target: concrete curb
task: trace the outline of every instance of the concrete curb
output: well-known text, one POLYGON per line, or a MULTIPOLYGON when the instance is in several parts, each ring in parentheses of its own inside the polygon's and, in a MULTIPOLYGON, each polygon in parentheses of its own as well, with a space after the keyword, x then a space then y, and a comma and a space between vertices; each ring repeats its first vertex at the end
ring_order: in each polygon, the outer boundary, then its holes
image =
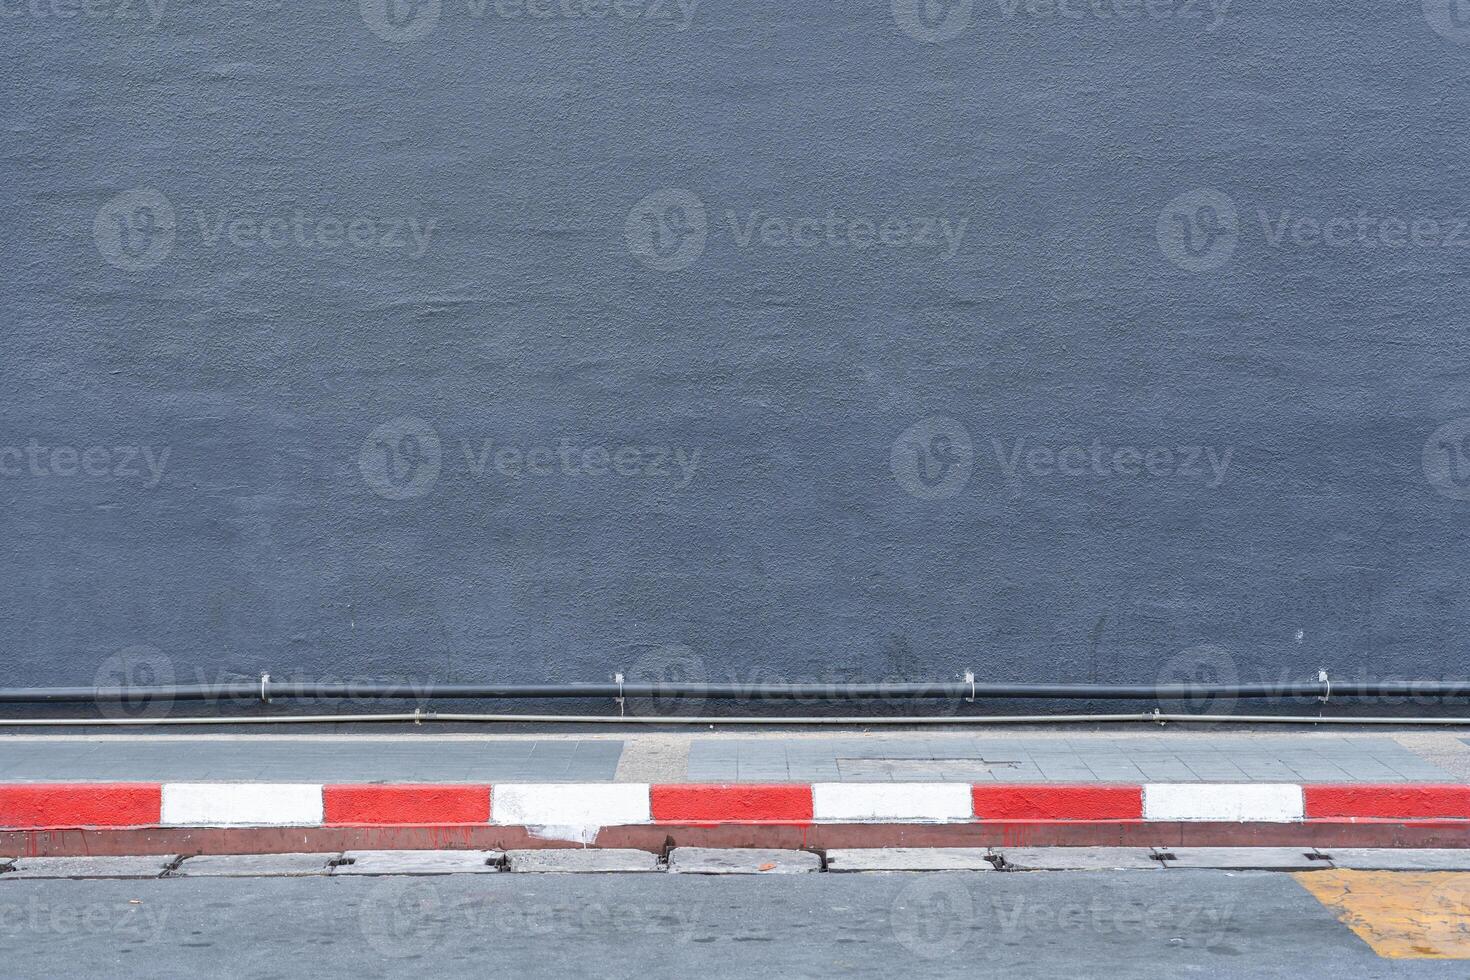
POLYGON ((831 849, 823 856, 808 851, 757 849, 709 849, 672 848, 666 862, 646 851, 593 848, 502 852, 401 850, 372 852, 126 857, 50 857, 5 859, 0 868, 0 892, 12 882, 32 879, 289 878, 473 875, 501 873, 540 874, 588 873, 607 874, 648 873, 726 875, 733 874, 975 872, 993 873, 1078 872, 1125 870, 1172 874, 1210 872, 1316 872, 1340 870, 1470 871, 1470 848, 1409 850, 1335 849, 1329 854, 1311 849, 1275 847, 1201 848, 962 848, 831 849))
POLYGON ((673 846, 797 848, 939 846, 1247 846, 1470 847, 1470 786, 1422 784, 1151 783, 1135 785, 1061 784, 873 783, 654 785, 637 783, 353 784, 213 783, 0 783, 0 844, 23 854, 126 853, 115 847, 148 847, 147 853, 261 853, 278 851, 380 849, 521 849, 590 845, 662 852, 673 846))

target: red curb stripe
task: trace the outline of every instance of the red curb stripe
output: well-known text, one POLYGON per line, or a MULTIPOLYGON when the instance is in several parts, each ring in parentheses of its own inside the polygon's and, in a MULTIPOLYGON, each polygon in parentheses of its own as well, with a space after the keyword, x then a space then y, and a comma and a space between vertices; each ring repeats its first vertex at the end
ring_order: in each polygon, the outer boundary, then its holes
POLYGON ((161 784, 95 783, 52 783, 48 784, 16 784, 0 785, 0 827, 19 829, 152 826, 161 823, 161 784))
POLYGON ((813 793, 810 785, 761 785, 757 784, 727 785, 655 785, 650 788, 651 815, 654 822, 720 822, 727 821, 810 822, 813 818, 813 793))
POLYGON ((323 788, 324 823, 333 826, 389 826, 471 824, 489 823, 491 807, 491 787, 487 785, 463 785, 399 784, 395 785, 328 785, 323 788))
MULTIPOLYGON (((151 783, 54 783, 46 784, 0 784, 0 827, 14 830, 149 827, 162 823, 162 786, 151 783)), ((492 808, 492 786, 448 784, 329 785, 323 788, 324 821, 333 827, 414 827, 489 824, 492 808)), ((813 788, 808 785, 725 784, 721 785, 675 784, 649 787, 651 816, 654 823, 698 825, 780 823, 810 825, 813 821, 813 788)), ((1138 821, 1143 819, 1142 787, 1131 785, 1027 785, 983 784, 970 786, 975 819, 983 821, 1058 822, 1138 821)), ((1399 821, 1417 819, 1470 822, 1470 784, 1337 784, 1302 786, 1307 821, 1399 821)))
POLYGON ((1142 786, 1113 786, 1073 785, 1067 786, 986 784, 973 786, 974 814, 979 820, 1137 820, 1143 817, 1142 786))
POLYGON ((1346 784, 1342 785, 1304 785, 1306 818, 1356 817, 1385 818, 1434 817, 1470 818, 1470 786, 1460 785, 1388 784, 1346 784))

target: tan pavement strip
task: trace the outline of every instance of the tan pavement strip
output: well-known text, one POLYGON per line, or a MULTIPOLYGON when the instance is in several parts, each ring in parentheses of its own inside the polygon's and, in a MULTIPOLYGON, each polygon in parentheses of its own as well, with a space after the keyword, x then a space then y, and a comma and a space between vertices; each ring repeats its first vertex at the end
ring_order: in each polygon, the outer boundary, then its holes
POLYGON ((1470 872, 1404 872, 1336 869, 1292 874, 1299 884, 1328 908, 1382 958, 1470 959, 1470 872))

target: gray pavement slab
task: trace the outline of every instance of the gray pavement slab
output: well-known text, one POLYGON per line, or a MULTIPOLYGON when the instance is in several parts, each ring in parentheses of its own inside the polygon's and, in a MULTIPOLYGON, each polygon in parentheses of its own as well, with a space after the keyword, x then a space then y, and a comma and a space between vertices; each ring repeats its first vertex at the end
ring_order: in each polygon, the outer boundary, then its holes
POLYGON ((550 733, 528 737, 413 734, 291 735, 256 733, 225 735, 0 735, 0 782, 110 781, 265 782, 745 782, 930 781, 1076 783, 1111 782, 1470 782, 1470 748, 1452 734, 1417 732, 1405 735, 1296 733, 1289 736, 1251 732, 1211 735, 1166 730, 1146 735, 986 733, 792 735, 784 732, 738 737, 712 733, 632 733, 615 737, 587 737, 550 733))
POLYGON ((1383 870, 1470 871, 1470 849, 1405 849, 1373 848, 1319 848, 1320 852, 1328 858, 1334 867, 1361 870, 1383 870))
POLYGON ((344 852, 340 863, 333 869, 333 875, 361 876, 366 875, 439 875, 463 873, 496 873, 503 858, 503 852, 468 850, 359 850, 344 852))
POLYGON ((586 849, 546 849, 512 850, 506 852, 507 870, 511 872, 544 873, 654 872, 661 869, 658 856, 650 852, 633 849, 592 848, 586 849))
POLYGON ((893 738, 794 738, 774 736, 734 739, 695 739, 689 746, 688 779, 695 782, 813 781, 1124 782, 1359 782, 1454 781, 1452 776, 1391 738, 1376 736, 1293 736, 1179 737, 1163 734, 1150 737, 1073 736, 1064 739, 1017 736, 940 736, 893 738))
POLYGON ((623 742, 611 739, 465 739, 424 736, 290 736, 250 735, 206 738, 179 736, 109 737, 62 736, 46 737, 0 735, 0 782, 108 781, 265 782, 559 782, 610 781, 615 777, 623 742))
POLYGON ((17 859, 11 870, 0 875, 0 881, 52 878, 113 878, 146 879, 158 878, 179 859, 177 855, 145 856, 30 857, 17 859))
POLYGON ((821 858, 817 855, 806 851, 766 849, 729 849, 686 847, 672 849, 669 856, 669 870, 676 873, 699 874, 797 874, 821 871, 821 858))
POLYGON ((859 848, 855 849, 829 849, 826 853, 826 869, 830 872, 910 871, 993 871, 996 866, 989 860, 990 850, 986 848, 859 848))
POLYGON ((254 855, 202 855, 186 858, 177 868, 170 872, 170 877, 194 877, 201 876, 234 877, 324 875, 332 872, 332 862, 341 855, 337 853, 290 853, 254 855))
POLYGON ((1332 866, 1328 861, 1315 858, 1310 848, 1277 847, 1171 847, 1158 849, 1169 856, 1163 863, 1166 868, 1237 870, 1324 870, 1332 866))
POLYGON ((1153 852, 1148 848, 1091 847, 1011 848, 1004 847, 996 849, 1003 859, 1005 870, 1161 870, 1164 864, 1153 857, 1153 852))

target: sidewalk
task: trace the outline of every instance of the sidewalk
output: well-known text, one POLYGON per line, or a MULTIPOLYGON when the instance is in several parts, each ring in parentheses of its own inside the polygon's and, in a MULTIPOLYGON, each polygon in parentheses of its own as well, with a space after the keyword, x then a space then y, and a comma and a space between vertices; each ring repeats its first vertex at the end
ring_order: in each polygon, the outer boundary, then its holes
POLYGON ((491 735, 415 733, 358 735, 190 734, 0 735, 0 782, 211 781, 279 782, 318 781, 491 783, 498 782, 1036 782, 1470 782, 1470 731, 1231 733, 1180 731, 1084 734, 1022 730, 1003 733, 748 733, 501 734, 491 735))
POLYGON ((1470 744, 1456 731, 1236 733, 1178 731, 1085 734, 1021 731, 830 734, 637 733, 610 735, 85 735, 0 737, 0 854, 240 853, 365 848, 634 847, 658 852, 673 846, 773 847, 984 846, 994 845, 1470 847, 1470 744))

